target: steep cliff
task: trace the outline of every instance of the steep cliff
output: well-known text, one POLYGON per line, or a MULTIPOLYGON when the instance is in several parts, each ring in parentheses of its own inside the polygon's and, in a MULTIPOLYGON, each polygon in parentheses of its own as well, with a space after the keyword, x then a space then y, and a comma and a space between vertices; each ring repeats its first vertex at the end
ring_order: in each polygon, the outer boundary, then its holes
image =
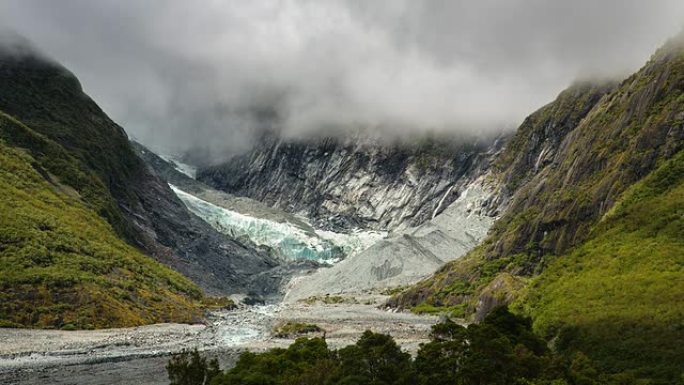
POLYGON ((302 213, 318 228, 346 231, 356 228, 382 230, 397 230, 420 225, 442 211, 457 198, 466 185, 487 167, 488 155, 502 143, 502 139, 465 139, 460 141, 449 139, 424 139, 416 143, 379 144, 359 138, 337 139, 332 138, 303 140, 281 139, 271 134, 265 136, 255 149, 224 164, 199 170, 198 179, 216 188, 241 196, 246 196, 293 213, 302 213))
POLYGON ((577 83, 560 93, 554 101, 543 107, 526 118, 518 129, 513 137, 493 162, 495 170, 502 187, 507 193, 511 194, 552 163, 564 139, 580 122, 599 101, 603 96, 617 87, 617 82, 598 82, 585 81, 577 83))
MULTIPOLYGON (((77 79, 63 67, 30 51, 19 54, 2 53, 0 57, 0 110, 18 119, 31 129, 55 143, 76 160, 78 169, 70 173, 70 184, 94 210, 109 222, 121 237, 158 260, 174 268, 193 280, 210 293, 224 293, 242 290, 253 275, 275 267, 279 264, 266 253, 252 249, 218 232, 196 216, 190 213, 165 182, 150 172, 135 154, 122 128, 110 120, 98 106, 83 92, 77 79), (93 176, 88 178, 79 177, 84 173, 93 176)), ((28 149, 34 156, 45 159, 50 156, 44 149, 15 130, 2 132, 5 139, 28 149)), ((46 168, 60 169, 59 163, 51 164, 48 158, 46 168)))

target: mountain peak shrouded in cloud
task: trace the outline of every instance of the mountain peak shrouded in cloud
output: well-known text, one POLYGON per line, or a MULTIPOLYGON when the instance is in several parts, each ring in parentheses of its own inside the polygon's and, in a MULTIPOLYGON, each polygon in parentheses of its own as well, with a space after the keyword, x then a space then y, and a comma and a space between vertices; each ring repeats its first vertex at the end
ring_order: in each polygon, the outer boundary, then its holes
POLYGON ((43 57, 43 56, 30 40, 23 36, 18 34, 13 30, 5 29, 0 26, 0 58, 9 59, 23 59, 29 57, 39 57, 45 61, 51 61, 47 58, 43 57))
POLYGON ((182 0, 165 1, 67 0, 56 3, 34 0, 10 0, 0 3, 0 24, 29 39, 40 49, 75 71, 90 94, 133 136, 154 147, 180 152, 189 148, 212 148, 217 152, 241 150, 248 146, 255 132, 276 128, 291 136, 305 136, 315 133, 377 128, 384 136, 425 131, 479 134, 515 127, 528 113, 549 100, 577 78, 617 77, 637 69, 657 46, 680 30, 684 16, 684 2, 673 0, 648 1, 623 0, 547 2, 542 0, 486 1, 371 1, 210 1, 198 6, 182 0))

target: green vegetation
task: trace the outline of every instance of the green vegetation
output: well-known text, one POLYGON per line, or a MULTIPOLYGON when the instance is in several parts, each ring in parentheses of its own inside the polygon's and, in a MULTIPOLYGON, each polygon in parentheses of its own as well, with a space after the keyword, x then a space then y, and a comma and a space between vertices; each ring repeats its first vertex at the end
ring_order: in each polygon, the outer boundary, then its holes
POLYGON ((276 327, 274 331, 274 335, 278 338, 289 338, 314 333, 322 333, 325 331, 318 326, 314 324, 310 324, 295 322, 287 322, 276 327))
POLYGON ((166 366, 167 371, 170 381, 170 385, 200 385, 209 384, 220 372, 218 362, 215 358, 209 361, 200 355, 196 348, 192 351, 185 350, 180 353, 173 356, 166 366))
POLYGON ((390 296, 398 294, 408 289, 408 286, 395 286, 397 287, 392 287, 384 289, 379 293, 381 294, 390 296))
MULTIPOLYGON (((572 139, 557 149, 555 165, 540 170, 516 191, 510 207, 493 229, 495 241, 487 249, 487 259, 506 257, 517 254, 527 254, 527 262, 519 267, 525 275, 537 274, 536 268, 543 268, 547 256, 562 255, 585 240, 594 225, 627 188, 655 169, 684 146, 681 136, 681 112, 684 108, 684 50, 678 48, 671 51, 665 50, 655 55, 649 63, 600 100, 572 130, 572 139)), ((524 141, 533 142, 535 136, 543 136, 546 127, 541 125, 530 136, 521 132, 516 136, 524 141)), ((563 122, 554 122, 557 126, 563 122)))
POLYGON ((448 307, 442 306, 435 306, 425 302, 423 302, 411 308, 411 312, 418 314, 444 314, 450 317, 455 318, 463 318, 466 313, 466 304, 461 304, 453 306, 448 307))
MULTIPOLYGON (((38 161, 28 151, 10 147, 0 139, 0 240, 0 325, 73 329, 82 328, 121 327, 168 321, 189 322, 199 319, 200 313, 196 304, 202 294, 197 287, 179 274, 161 265, 118 238, 115 231, 73 187, 63 182, 61 178, 42 167, 45 160, 38 161)), ((1 133, 11 123, 4 117, 1 133)))
POLYGON ((122 212, 141 205, 135 188, 145 167, 134 154, 122 129, 109 119, 82 90, 76 77, 57 64, 30 55, 25 57, 3 57, 0 65, 4 74, 0 91, 0 151, 0 326, 74 329, 130 326, 164 321, 189 322, 201 319, 200 290, 188 280, 143 254, 136 247, 150 242, 122 212))
POLYGON ((23 127, 3 127, 1 137, 8 146, 25 148, 44 169, 59 177, 62 183, 72 187, 81 194, 83 200, 112 225, 118 235, 130 241, 137 239, 131 223, 124 218, 118 206, 134 207, 139 201, 132 187, 145 166, 135 155, 122 128, 110 120, 94 102, 83 91, 76 77, 60 65, 37 56, 28 55, 24 57, 3 57, 1 65, 4 73, 0 90, 0 110, 21 122, 23 127), (30 127, 31 132, 26 132, 25 127, 30 127))
POLYGON ((463 304, 467 314, 478 320, 497 304, 515 303, 514 310, 532 316, 535 330, 547 339, 566 359, 580 351, 594 363, 596 370, 636 379, 644 383, 670 383, 682 380, 684 348, 676 342, 684 340, 684 278, 682 158, 684 128, 684 46, 675 42, 658 51, 643 68, 613 89, 585 94, 571 89, 527 119, 507 149, 495 163, 499 179, 509 191, 515 190, 506 211, 493 227, 486 241, 463 258, 448 264, 432 277, 393 297, 389 303, 406 308, 452 307, 463 304), (546 163, 536 164, 543 146, 554 155, 546 163))
POLYGON ((483 266, 483 257, 484 245, 480 245, 462 258, 446 265, 441 268, 431 277, 418 283, 412 287, 393 296, 389 301, 390 305, 399 307, 412 308, 419 305, 424 306, 445 307, 461 305, 473 298, 472 294, 476 288, 475 283, 479 278, 480 266, 483 266))
POLYGON ((678 305, 684 302, 684 152, 680 151, 641 181, 635 184, 623 194, 614 206, 592 229, 586 241, 566 255, 547 258, 548 267, 525 288, 524 282, 515 282, 524 278, 498 272, 522 264, 520 255, 486 261, 483 257, 487 245, 481 246, 456 265, 448 265, 429 280, 420 283, 408 293, 428 292, 427 300, 414 307, 413 311, 433 313, 449 312, 459 300, 464 309, 475 307, 478 299, 498 296, 498 303, 509 303, 518 295, 514 310, 533 316, 535 330, 555 344, 559 352, 570 358, 580 350, 591 358, 599 370, 644 380, 670 382, 680 378, 682 371, 680 363, 684 361, 684 349, 680 343, 684 337, 684 308, 678 305), (500 288, 499 294, 490 292, 491 287, 500 288))
POLYGON ((238 307, 231 298, 227 297, 222 297, 206 296, 201 299, 201 306, 206 309, 217 309, 232 310, 238 307))
MULTIPOLYGON (((681 151, 641 181, 635 184, 623 194, 611 210, 594 226, 585 242, 565 255, 547 259, 548 267, 525 288, 520 285, 511 290, 515 295, 510 300, 500 299, 499 303, 508 303, 517 295, 521 296, 515 303, 515 310, 533 316, 535 330, 554 344, 560 353, 570 357, 581 351, 591 358, 600 370, 633 378, 664 383, 673 382, 681 377, 684 351, 680 341, 684 340, 684 308, 678 304, 684 303, 684 152, 681 151)), ((488 296, 488 283, 515 278, 507 273, 496 273, 520 262, 519 256, 490 260, 478 259, 486 246, 482 246, 459 264, 462 270, 448 266, 412 290, 427 290, 431 295, 412 310, 435 313, 449 311, 451 300, 464 297, 462 304, 475 307, 474 301, 488 296), (477 296, 470 296, 472 286, 479 287, 477 296)))
POLYGON ((514 292, 513 299, 499 298, 499 303, 511 302, 518 295, 514 310, 533 316, 535 331, 554 343, 556 349, 567 358, 582 352, 593 361, 596 368, 604 372, 652 383, 671 383, 679 379, 683 372, 680 363, 684 361, 684 348, 680 343, 684 337, 684 307, 678 305, 684 302, 684 150, 680 152, 626 191, 590 232, 587 240, 567 254, 547 259, 548 266, 526 286, 500 283, 522 278, 499 272, 520 264, 520 256, 489 260, 481 257, 486 245, 480 247, 459 264, 460 270, 447 266, 430 279, 417 285, 413 291, 427 290, 430 295, 412 311, 436 313, 450 311, 449 300, 464 298, 462 305, 475 306, 474 300, 489 297, 488 288, 495 286, 503 289, 503 295, 514 292), (473 286, 478 288, 478 296, 471 296, 473 286))
POLYGON ((0 110, 0 137, 8 146, 22 148, 30 154, 35 162, 41 169, 57 178, 67 193, 79 198, 97 213, 109 221, 119 234, 125 234, 125 222, 113 198, 98 176, 91 172, 88 167, 75 158, 60 145, 28 127, 0 110))
MULTIPOLYGON (((481 324, 472 324, 466 328, 450 321, 432 326, 431 341, 421 346, 415 359, 401 349, 390 336, 366 331, 355 344, 338 350, 330 350, 324 338, 298 339, 286 349, 277 348, 261 354, 243 353, 234 368, 215 376, 209 384, 216 385, 301 385, 373 384, 378 385, 419 385, 514 384, 559 385, 628 384, 633 382, 633 377, 607 375, 600 372, 586 355, 578 353, 570 359, 556 354, 548 348, 544 340, 535 335, 531 329, 531 320, 511 314, 505 307, 495 309, 481 324)), ((175 357, 167 366, 169 373, 188 372, 186 364, 178 365, 175 357)), ((195 375, 196 382, 183 382, 183 384, 202 384, 206 376, 195 375)), ((204 370, 193 370, 196 374, 213 370, 205 361, 204 370)))
POLYGON ((580 349, 601 365, 601 369, 611 372, 627 372, 638 378, 654 378, 675 382, 684 372, 681 364, 684 360, 684 290, 684 151, 680 153, 628 190, 610 211, 593 230, 590 239, 569 254, 558 258, 530 285, 528 290, 516 303, 517 309, 533 316, 535 330, 550 339, 555 337, 559 349, 569 354, 580 349))
POLYGON ((502 180, 510 190, 514 190, 526 182, 534 174, 536 157, 529 154, 539 152, 543 143, 530 139, 535 136, 551 141, 560 141, 569 131, 573 130, 598 102, 605 95, 616 88, 616 84, 612 82, 599 83, 591 82, 578 82, 560 93, 554 101, 542 107, 525 119, 510 142, 503 150, 500 156, 496 158, 494 165, 500 172, 500 176, 502 180), (539 132, 541 127, 543 132, 539 132))

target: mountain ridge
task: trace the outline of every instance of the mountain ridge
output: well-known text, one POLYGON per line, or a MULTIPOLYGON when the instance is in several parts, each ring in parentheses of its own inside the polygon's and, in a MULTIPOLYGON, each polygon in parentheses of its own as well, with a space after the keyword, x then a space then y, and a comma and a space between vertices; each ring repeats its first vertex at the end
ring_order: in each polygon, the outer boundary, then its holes
POLYGON ((123 129, 106 116, 93 100, 84 94, 77 78, 62 66, 46 59, 34 52, 18 56, 2 56, 0 63, 0 109, 20 120, 61 146, 78 160, 82 169, 95 174, 106 188, 98 193, 101 197, 110 197, 113 203, 101 212, 122 237, 149 255, 181 272, 196 282, 211 294, 225 294, 242 290, 253 273, 259 273, 278 266, 278 262, 266 253, 253 249, 219 233, 189 211, 164 182, 151 172, 133 150, 123 129))
POLYGON ((369 143, 357 138, 341 139, 330 137, 307 141, 280 138, 275 133, 264 137, 254 150, 220 165, 200 169, 198 173, 199 180, 215 188, 240 196, 246 196, 292 213, 303 213, 317 228, 346 231, 358 228, 380 230, 399 230, 419 225, 439 213, 458 197, 472 175, 487 167, 488 156, 500 147, 506 138, 474 139, 459 141, 448 140, 444 142, 432 137, 425 137, 420 142, 411 144, 389 144, 369 143))
MULTIPOLYGON (((684 139, 684 47, 678 38, 666 43, 641 69, 596 100, 588 112, 569 129, 542 167, 523 175, 505 210, 483 243, 463 258, 447 264, 432 277, 417 284, 390 300, 391 305, 400 307, 427 306, 466 308, 466 314, 480 321, 493 307, 513 302, 519 311, 533 315, 534 328, 551 340, 560 339, 559 349, 567 356, 581 350, 608 372, 630 372, 637 377, 671 381, 681 374, 676 366, 652 365, 682 356, 681 347, 667 342, 682 338, 676 319, 684 317, 678 302, 683 294, 675 279, 659 279, 652 290, 640 275, 644 286, 627 284, 624 277, 634 274, 618 269, 602 268, 600 264, 631 263, 654 277, 666 277, 669 271, 681 271, 682 255, 676 238, 660 237, 660 228, 681 229, 682 196, 675 194, 667 195, 667 199, 629 192, 656 178, 669 189, 680 184, 676 171, 671 171, 672 177, 660 178, 664 166, 678 171, 684 139), (657 245, 642 263, 634 250, 646 244, 657 245), (650 312, 656 308, 653 298, 661 298, 656 307, 675 312, 657 316, 650 312), (640 334, 640 329, 662 342, 664 350, 640 334), (617 212, 623 212, 618 227, 609 227, 617 212), (599 317, 601 305, 611 310, 605 319, 599 317), (570 297, 579 298, 576 302, 563 300, 559 287, 570 297), (634 229, 639 223, 653 230, 637 233, 634 229), (650 213, 642 208, 651 205, 650 213), (601 318, 604 323, 591 323, 601 318)), ((562 93, 556 101, 530 115, 511 143, 532 143, 546 131, 545 118, 550 108, 562 111, 563 97, 562 93)), ((504 183, 518 183, 505 168, 499 176, 504 183)))
POLYGON ((0 303, 0 324, 5 327, 84 328, 121 327, 160 322, 195 322, 201 319, 199 303, 202 297, 200 289, 184 277, 150 258, 122 240, 109 223, 97 213, 91 201, 77 190, 79 180, 97 185, 97 180, 79 174, 77 161, 58 145, 0 111, 0 188, 3 198, 0 202, 0 303), (34 146, 8 145, 10 133, 23 133, 34 146), (38 160, 37 155, 51 158, 38 160), (44 155, 39 149, 49 149, 44 155))

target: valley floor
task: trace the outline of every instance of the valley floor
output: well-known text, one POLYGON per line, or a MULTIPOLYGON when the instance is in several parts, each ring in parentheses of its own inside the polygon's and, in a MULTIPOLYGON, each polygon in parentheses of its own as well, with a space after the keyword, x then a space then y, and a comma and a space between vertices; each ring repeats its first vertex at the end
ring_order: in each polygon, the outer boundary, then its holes
POLYGON ((170 354, 186 348, 197 348, 208 356, 217 357, 223 369, 233 365, 243 350, 262 351, 270 348, 288 346, 293 340, 273 338, 273 329, 277 324, 289 321, 313 323, 326 330, 326 340, 331 347, 337 348, 353 343, 367 329, 392 335, 405 350, 415 353, 420 343, 426 342, 431 325, 438 321, 436 317, 386 311, 376 308, 384 297, 363 298, 363 304, 308 304, 300 303, 247 307, 232 311, 221 311, 210 314, 206 325, 160 324, 133 328, 79 331, 12 329, 0 329, 0 383, 5 384, 168 384, 165 367, 170 354))

